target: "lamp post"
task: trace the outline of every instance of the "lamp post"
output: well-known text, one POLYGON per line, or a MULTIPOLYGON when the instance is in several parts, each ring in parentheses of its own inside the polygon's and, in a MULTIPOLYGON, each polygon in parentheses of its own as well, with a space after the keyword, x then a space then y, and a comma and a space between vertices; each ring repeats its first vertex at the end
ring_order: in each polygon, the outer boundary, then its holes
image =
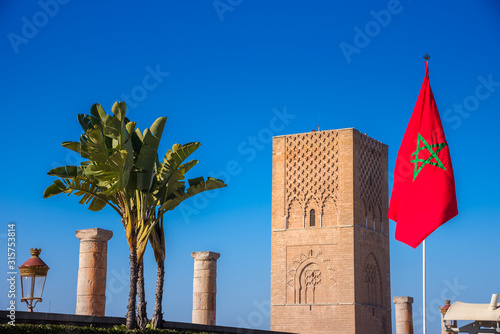
POLYGON ((32 256, 25 263, 20 266, 21 284, 22 295, 21 302, 26 302, 29 312, 33 312, 33 309, 38 302, 42 302, 42 295, 48 270, 50 269, 39 257, 41 249, 34 248, 30 250, 32 256))

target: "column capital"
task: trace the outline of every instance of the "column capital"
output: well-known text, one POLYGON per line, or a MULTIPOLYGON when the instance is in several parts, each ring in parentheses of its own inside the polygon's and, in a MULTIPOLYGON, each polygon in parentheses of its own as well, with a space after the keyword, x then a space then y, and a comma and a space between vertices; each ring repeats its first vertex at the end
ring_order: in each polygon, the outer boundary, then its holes
POLYGON ((204 251, 200 252, 193 252, 191 253, 191 257, 195 260, 217 260, 220 256, 220 254, 215 252, 207 251, 204 251))
POLYGON ((395 304, 399 304, 406 303, 412 304, 414 301, 413 297, 405 296, 402 296, 398 297, 393 297, 393 301, 395 304))
POLYGON ((76 237, 82 241, 102 241, 106 242, 111 239, 113 235, 112 231, 99 228, 92 228, 90 229, 77 230, 76 233, 76 237))

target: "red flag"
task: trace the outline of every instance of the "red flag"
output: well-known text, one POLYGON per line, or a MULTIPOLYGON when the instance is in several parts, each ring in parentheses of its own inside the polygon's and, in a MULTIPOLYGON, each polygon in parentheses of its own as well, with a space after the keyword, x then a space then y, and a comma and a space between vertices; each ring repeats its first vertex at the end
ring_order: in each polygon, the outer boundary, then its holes
POLYGON ((396 161, 393 187, 389 209, 389 218, 397 222, 395 235, 396 239, 416 248, 424 239, 440 226, 458 214, 454 177, 450 155, 439 114, 429 82, 428 66, 426 61, 426 74, 415 106, 400 147, 396 161))

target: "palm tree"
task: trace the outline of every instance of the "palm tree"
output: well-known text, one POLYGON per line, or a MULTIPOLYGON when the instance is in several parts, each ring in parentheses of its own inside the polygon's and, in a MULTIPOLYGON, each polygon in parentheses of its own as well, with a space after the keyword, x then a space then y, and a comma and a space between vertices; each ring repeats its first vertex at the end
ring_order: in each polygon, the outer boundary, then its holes
POLYGON ((130 178, 134 176, 134 152, 132 140, 135 124, 125 119, 126 107, 125 103, 116 102, 112 109, 113 116, 107 115, 100 104, 94 104, 91 108, 91 115, 79 114, 78 119, 84 132, 81 136, 79 142, 62 142, 63 146, 80 154, 82 158, 87 159, 78 166, 66 166, 53 169, 47 174, 60 178, 45 190, 43 197, 47 198, 62 193, 74 194, 81 197, 80 204, 88 204, 91 211, 100 211, 108 204, 121 216, 130 251, 130 269, 131 273, 127 319, 127 328, 136 328, 135 303, 137 285, 136 236, 137 208, 141 207, 141 203, 135 203, 130 200, 130 189, 128 189, 130 178))
MULTIPOLYGON (((183 163, 190 155, 200 147, 200 143, 196 142, 182 145, 176 144, 169 150, 161 162, 158 163, 156 176, 151 187, 154 206, 158 207, 156 219, 152 224, 153 227, 149 234, 149 242, 153 249, 157 266, 157 280, 155 298, 155 305, 154 314, 152 319, 153 327, 158 328, 162 326, 162 305, 164 278, 165 244, 164 229, 164 214, 174 209, 183 201, 204 191, 220 188, 226 186, 223 182, 217 179, 200 177, 188 180, 189 187, 186 189, 184 181, 186 173, 198 163, 198 159, 183 163)), ((142 259, 147 242, 143 239, 138 244, 138 257, 142 259)))
MULTIPOLYGON (((137 226, 137 260, 139 267, 138 279, 139 285, 138 321, 140 327, 145 327, 147 322, 146 305, 144 295, 143 257, 148 240, 153 247, 155 257, 157 264, 157 282, 155 298, 155 309, 153 319, 153 328, 161 327, 162 321, 162 306, 164 278, 165 245, 163 221, 165 213, 174 209, 184 200, 201 192, 227 186, 219 179, 200 177, 188 180, 189 186, 186 190, 184 179, 187 172, 198 163, 198 159, 184 163, 185 159, 200 147, 201 143, 195 142, 182 145, 176 144, 169 150, 161 162, 160 162, 156 153, 158 143, 154 142, 151 138, 138 136, 136 140, 136 148, 140 148, 140 152, 144 152, 146 145, 153 142, 155 154, 144 160, 155 163, 142 166, 142 173, 138 174, 136 196, 142 196, 140 203, 144 203, 145 219, 139 220, 137 226)), ((146 150, 147 153, 153 150, 146 150)))
MULTIPOLYGON (((196 164, 195 160, 172 169, 170 161, 159 162, 157 151, 166 121, 166 117, 159 117, 151 127, 142 132, 134 127, 137 125, 126 118, 126 103, 117 101, 112 108, 113 115, 107 115, 99 103, 92 106, 90 115, 80 114, 78 118, 84 132, 81 136, 79 142, 62 142, 63 146, 78 153, 85 159, 79 166, 66 166, 53 169, 47 174, 60 178, 45 190, 44 199, 62 193, 72 194, 81 197, 80 204, 88 205, 91 211, 100 211, 107 205, 111 206, 121 217, 130 251, 130 284, 126 327, 130 329, 137 327, 136 304, 138 273, 138 264, 141 268, 145 245, 158 224, 163 228, 163 214, 176 207, 182 200, 204 191, 226 186, 221 180, 210 178, 198 178, 189 180, 189 189, 184 186, 184 173, 196 164)), ((142 323, 145 317, 145 302, 143 297, 139 302, 144 302, 144 308, 139 310, 142 323)), ((173 147, 199 147, 199 143, 190 143, 173 147)), ((141 288, 143 293, 144 280, 141 288)))

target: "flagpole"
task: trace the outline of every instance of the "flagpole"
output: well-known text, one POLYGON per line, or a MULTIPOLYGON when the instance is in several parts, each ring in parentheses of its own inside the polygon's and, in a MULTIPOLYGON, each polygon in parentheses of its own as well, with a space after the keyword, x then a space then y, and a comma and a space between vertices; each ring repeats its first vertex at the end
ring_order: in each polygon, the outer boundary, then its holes
POLYGON ((438 227, 458 215, 455 184, 450 155, 436 103, 430 85, 428 63, 430 57, 427 53, 424 57, 426 63, 425 76, 415 106, 400 147, 396 161, 395 174, 399 171, 404 170, 408 162, 414 163, 414 171, 401 176, 401 182, 394 182, 389 207, 389 218, 397 222, 395 234, 396 239, 414 248, 422 244, 422 262, 423 270, 422 274, 423 300, 422 307, 423 333, 427 334, 426 285, 426 237, 432 233, 438 227), (429 151, 432 157, 427 159, 419 158, 419 152, 425 149, 429 151), (427 191, 435 185, 439 185, 439 191, 429 192, 427 191), (426 210, 415 211, 416 207, 425 207, 426 210), (430 146, 425 138, 429 138, 430 146), (440 151, 442 156, 437 157, 440 151))
POLYGON ((426 241, 424 238, 422 246, 423 254, 423 334, 427 334, 426 327, 426 241))
MULTIPOLYGON (((427 334, 426 317, 426 239, 424 239, 423 242, 423 248, 422 246, 423 253, 423 257, 422 255, 423 261, 422 260, 423 265, 423 334, 427 334)), ((426 53, 423 58, 424 58, 426 63, 427 63, 430 58, 430 56, 426 53)))

